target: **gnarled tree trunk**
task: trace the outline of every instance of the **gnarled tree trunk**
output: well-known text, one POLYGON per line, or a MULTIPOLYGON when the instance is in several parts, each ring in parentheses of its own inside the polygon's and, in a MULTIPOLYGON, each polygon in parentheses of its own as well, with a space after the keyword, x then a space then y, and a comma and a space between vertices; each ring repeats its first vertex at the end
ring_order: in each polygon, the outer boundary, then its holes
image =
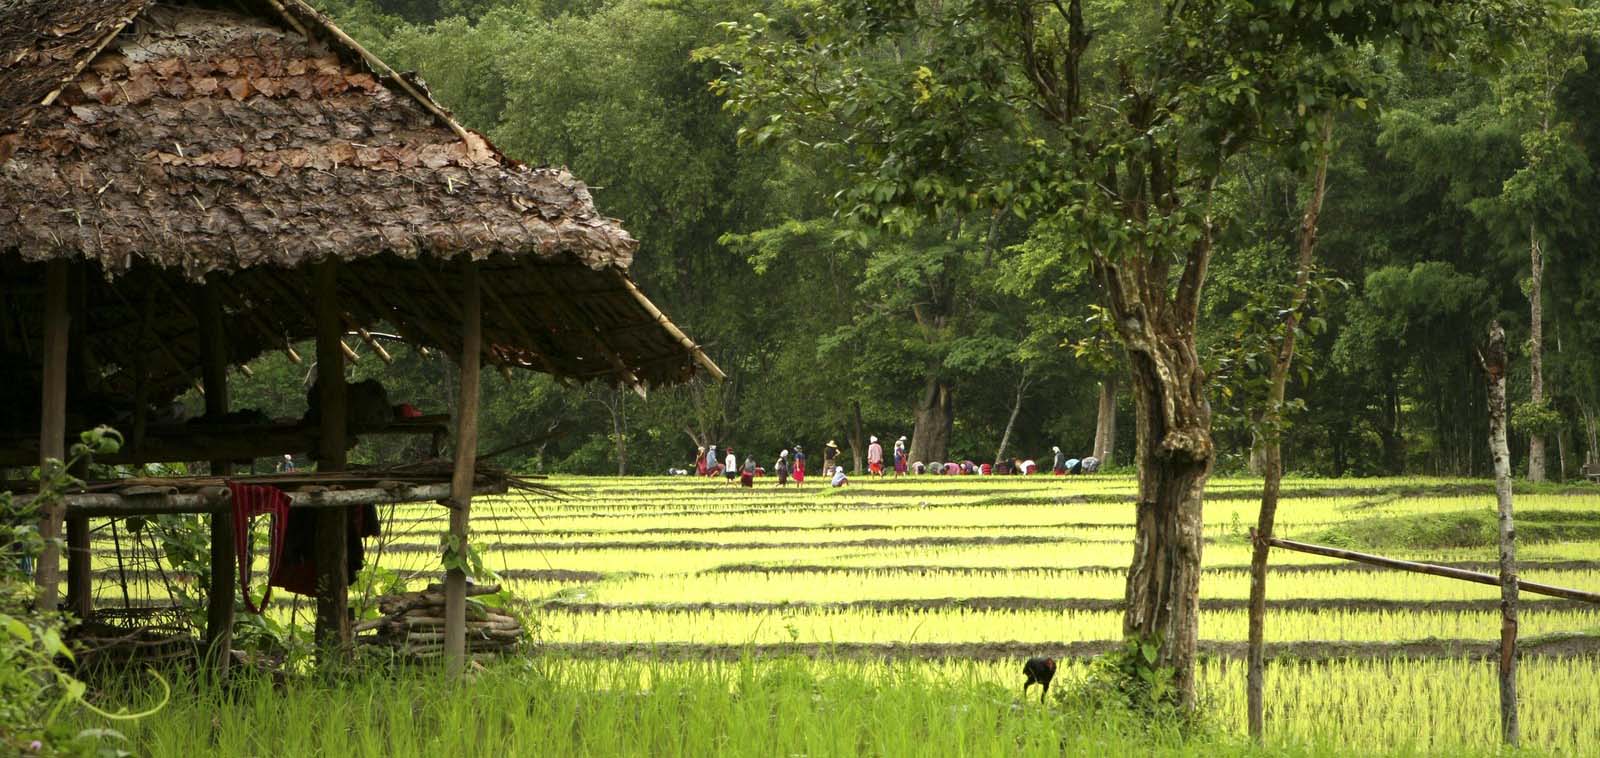
POLYGON ((942 461, 946 459, 953 422, 953 393, 949 382, 931 374, 925 381, 925 387, 916 409, 915 424, 908 453, 909 459, 917 461, 942 461))
POLYGON ((1198 638, 1203 492, 1213 464, 1209 406, 1203 391, 1204 376, 1190 335, 1168 334, 1152 346, 1152 352, 1131 351, 1133 388, 1137 418, 1139 485, 1134 553, 1126 585, 1125 637, 1159 643, 1156 665, 1173 667, 1180 705, 1191 708, 1194 701, 1194 664, 1198 638))
POLYGON ((1195 332, 1200 294, 1211 252, 1211 227, 1207 222, 1185 261, 1175 292, 1169 294, 1166 255, 1145 253, 1119 262, 1097 255, 1095 263, 1116 328, 1128 355, 1136 415, 1139 486, 1134 554, 1127 579, 1124 637, 1157 646, 1155 666, 1172 668, 1179 707, 1190 710, 1195 704, 1194 671, 1198 635, 1203 491, 1214 461, 1210 407, 1205 395, 1206 376, 1196 349, 1195 332))

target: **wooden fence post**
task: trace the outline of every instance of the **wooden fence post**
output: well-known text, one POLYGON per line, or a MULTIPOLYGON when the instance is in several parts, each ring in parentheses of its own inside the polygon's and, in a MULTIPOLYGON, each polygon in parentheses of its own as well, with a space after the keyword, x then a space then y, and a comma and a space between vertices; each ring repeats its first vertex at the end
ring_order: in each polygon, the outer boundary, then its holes
POLYGON ((1507 363, 1504 330, 1496 320, 1490 325, 1488 345, 1480 360, 1487 377, 1490 437, 1489 441, 1495 473, 1498 506, 1500 603, 1502 617, 1499 665, 1500 712, 1503 742, 1514 747, 1519 743, 1516 643, 1518 634, 1518 579, 1516 574, 1511 479, 1507 433, 1505 378, 1507 363))
MULTIPOLYGON (((450 503, 450 545, 458 552, 466 549, 476 461, 481 343, 481 296, 478 270, 475 262, 468 255, 462 263, 463 299, 459 397, 457 407, 457 429, 450 503)), ((458 565, 446 571, 446 623, 445 650, 447 677, 456 678, 464 671, 466 655, 465 625, 466 575, 458 565)))

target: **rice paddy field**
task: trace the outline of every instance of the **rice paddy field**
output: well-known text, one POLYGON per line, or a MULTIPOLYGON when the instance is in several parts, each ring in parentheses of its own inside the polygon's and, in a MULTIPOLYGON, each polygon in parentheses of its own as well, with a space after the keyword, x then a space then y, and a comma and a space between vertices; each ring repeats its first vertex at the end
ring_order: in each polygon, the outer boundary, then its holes
MULTIPOLYGON (((271 710, 233 709, 240 731, 278 735, 271 744, 206 741, 218 753, 294 752, 297 738, 362 755, 543 746, 539 754, 1044 755, 1096 752, 1252 753, 1243 737, 1248 529, 1256 520, 1260 481, 1218 478, 1208 487, 1202 592, 1201 693, 1212 728, 1203 737, 1161 735, 1075 717, 1021 698, 1021 660, 1036 654, 1067 659, 1055 691, 1071 690, 1089 657, 1113 649, 1121 636, 1123 580, 1131 554, 1134 483, 1130 476, 937 477, 854 481, 848 488, 740 488, 696 478, 557 478, 563 500, 489 499, 476 503, 472 528, 486 562, 518 596, 534 640, 525 656, 488 667, 468 699, 484 726, 463 737, 448 729, 396 734, 448 716, 423 708, 431 689, 418 683, 412 723, 389 711, 364 713, 392 727, 332 735, 271 710), (645 726, 636 744, 605 736, 631 709, 645 726), (724 740, 692 736, 695 722, 724 740)), ((1499 635, 1498 588, 1278 550, 1269 579, 1267 752, 1295 754, 1478 754, 1496 751, 1498 698, 1492 653, 1499 635)), ((1600 755, 1600 612, 1596 606, 1525 594, 1521 620, 1523 745, 1531 754, 1600 755)), ((1308 541, 1337 539, 1353 525, 1402 525, 1494 510, 1492 487, 1481 480, 1295 480, 1285 481, 1278 534, 1308 541)), ((1600 490, 1570 486, 1517 494, 1516 508, 1538 522, 1518 549, 1524 579, 1600 592, 1600 490)), ((436 506, 396 508, 381 545, 371 545, 383 564, 420 583, 437 574, 437 544, 447 516, 436 506)), ((1383 554, 1493 572, 1495 548, 1430 532, 1433 545, 1387 545, 1383 554)), ((153 754, 203 738, 205 722, 156 718, 127 729, 153 754)), ((357 708, 326 693, 287 699, 284 708, 357 708)), ((176 714, 206 706, 196 699, 175 703, 176 714)), ((444 712, 465 707, 459 697, 434 704, 444 712)), ((404 686, 366 681, 353 689, 404 686)), ((308 612, 279 605, 281 618, 308 612)))

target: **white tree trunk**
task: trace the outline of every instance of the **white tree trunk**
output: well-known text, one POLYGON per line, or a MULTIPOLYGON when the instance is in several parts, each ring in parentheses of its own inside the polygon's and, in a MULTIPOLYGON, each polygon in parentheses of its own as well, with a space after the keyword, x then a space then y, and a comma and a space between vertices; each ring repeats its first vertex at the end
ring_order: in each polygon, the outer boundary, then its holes
POLYGON ((1504 330, 1495 322, 1490 329, 1489 343, 1483 362, 1488 381, 1488 404, 1490 431, 1490 447, 1496 478, 1499 536, 1499 571, 1501 582, 1501 646, 1499 660, 1500 711, 1503 741, 1514 748, 1519 741, 1518 697, 1516 677, 1516 646, 1518 631, 1518 579, 1516 575, 1510 457, 1507 437, 1505 384, 1506 360, 1504 330))
MULTIPOLYGON (((1529 297, 1531 309, 1529 351, 1531 389, 1530 400, 1535 407, 1542 407, 1544 399, 1544 385, 1542 367, 1543 336, 1542 331, 1542 280, 1543 258, 1536 228, 1530 225, 1531 279, 1529 289, 1529 297)), ((1543 435, 1536 430, 1530 430, 1528 469, 1528 481, 1541 482, 1546 480, 1546 441, 1543 435)))

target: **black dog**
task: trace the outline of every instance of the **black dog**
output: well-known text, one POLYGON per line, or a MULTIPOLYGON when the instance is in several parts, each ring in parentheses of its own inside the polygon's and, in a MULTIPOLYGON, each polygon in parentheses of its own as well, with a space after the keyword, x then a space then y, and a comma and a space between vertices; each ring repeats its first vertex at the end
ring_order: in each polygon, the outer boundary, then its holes
POLYGON ((1027 660, 1024 666, 1024 672, 1027 678, 1023 691, 1025 696, 1029 686, 1038 683, 1042 685, 1041 704, 1043 704, 1051 682, 1056 671, 1056 662, 1053 658, 1035 657, 1027 660))

